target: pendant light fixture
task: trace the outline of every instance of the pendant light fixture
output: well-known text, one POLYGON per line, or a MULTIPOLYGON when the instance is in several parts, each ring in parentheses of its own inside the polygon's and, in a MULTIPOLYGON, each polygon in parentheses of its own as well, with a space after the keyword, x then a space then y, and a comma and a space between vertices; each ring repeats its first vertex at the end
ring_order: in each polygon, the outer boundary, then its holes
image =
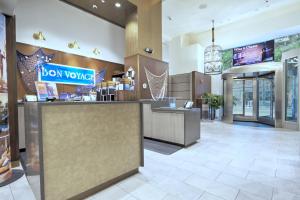
POLYGON ((212 20, 212 45, 209 46, 205 49, 204 54, 204 73, 208 75, 215 75, 222 74, 223 63, 222 62, 222 47, 218 45, 215 45, 215 35, 214 30, 215 32, 214 24, 214 20, 212 20))

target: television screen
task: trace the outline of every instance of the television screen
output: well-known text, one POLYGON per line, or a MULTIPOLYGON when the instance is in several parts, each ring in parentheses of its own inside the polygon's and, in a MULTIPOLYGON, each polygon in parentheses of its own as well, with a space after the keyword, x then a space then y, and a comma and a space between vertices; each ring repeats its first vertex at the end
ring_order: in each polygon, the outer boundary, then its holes
POLYGON ((272 61, 274 61, 274 40, 273 40, 265 42, 236 48, 233 49, 233 66, 238 66, 247 65, 265 62, 272 61))

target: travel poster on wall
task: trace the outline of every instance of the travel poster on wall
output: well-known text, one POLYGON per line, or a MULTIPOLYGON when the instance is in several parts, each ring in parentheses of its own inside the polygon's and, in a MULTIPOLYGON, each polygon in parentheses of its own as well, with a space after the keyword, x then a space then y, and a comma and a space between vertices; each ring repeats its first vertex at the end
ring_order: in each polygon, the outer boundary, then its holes
POLYGON ((38 101, 46 101, 48 97, 48 95, 47 86, 45 82, 35 82, 36 89, 37 93, 38 101))
POLYGON ((6 48, 6 23, 4 15, 0 14, 0 117, 0 172, 0 184, 6 181, 10 178, 12 174, 11 167, 11 157, 9 136, 8 115, 8 101, 7 78, 7 71, 6 48))
POLYGON ((59 98, 59 96, 56 83, 49 83, 51 82, 47 83, 46 84, 48 96, 50 98, 60 99, 59 98))

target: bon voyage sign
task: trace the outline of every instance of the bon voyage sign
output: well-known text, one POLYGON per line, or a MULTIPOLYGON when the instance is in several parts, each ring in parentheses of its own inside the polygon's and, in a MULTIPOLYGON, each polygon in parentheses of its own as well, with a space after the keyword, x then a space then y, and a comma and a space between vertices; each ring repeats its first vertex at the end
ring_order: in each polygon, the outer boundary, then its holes
POLYGON ((95 71, 96 70, 77 67, 68 66, 50 63, 44 63, 38 73, 38 80, 42 82, 51 82, 63 84, 80 85, 95 85, 95 71))

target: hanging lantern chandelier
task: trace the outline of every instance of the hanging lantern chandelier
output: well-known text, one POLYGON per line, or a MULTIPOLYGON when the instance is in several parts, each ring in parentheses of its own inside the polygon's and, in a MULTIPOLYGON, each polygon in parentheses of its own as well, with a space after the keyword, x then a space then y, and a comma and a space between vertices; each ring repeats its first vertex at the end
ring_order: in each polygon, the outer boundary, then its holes
POLYGON ((214 30, 215 32, 214 24, 214 20, 212 20, 212 45, 209 46, 205 49, 204 54, 204 73, 208 75, 215 75, 222 74, 223 63, 222 62, 222 47, 218 45, 215 45, 215 37, 214 30))

